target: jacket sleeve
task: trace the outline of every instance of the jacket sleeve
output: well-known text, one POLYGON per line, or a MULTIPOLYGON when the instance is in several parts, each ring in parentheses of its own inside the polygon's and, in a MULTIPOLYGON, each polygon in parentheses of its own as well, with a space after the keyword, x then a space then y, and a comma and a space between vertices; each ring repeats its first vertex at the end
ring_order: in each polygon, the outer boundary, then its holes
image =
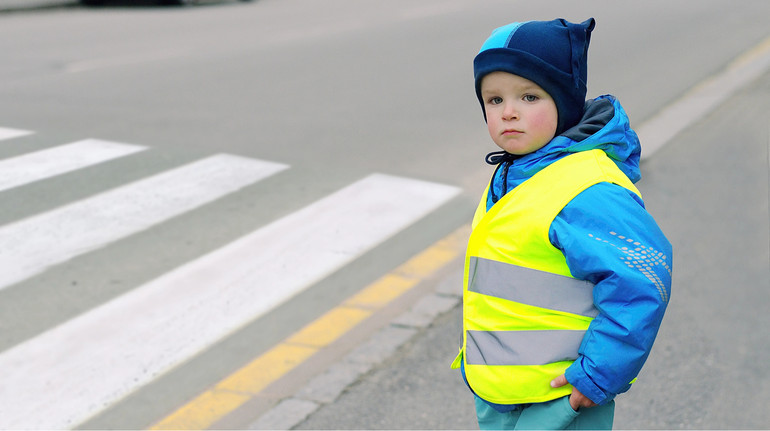
POLYGON ((606 404, 618 394, 626 391, 641 369, 649 354, 661 323, 669 299, 671 286, 672 247, 638 196, 619 186, 608 183, 599 183, 582 192, 565 207, 552 223, 549 234, 552 244, 563 252, 571 272, 575 278, 588 280, 595 284, 593 295, 599 313, 589 326, 579 350, 579 357, 565 372, 567 380, 582 393, 598 404, 606 404))

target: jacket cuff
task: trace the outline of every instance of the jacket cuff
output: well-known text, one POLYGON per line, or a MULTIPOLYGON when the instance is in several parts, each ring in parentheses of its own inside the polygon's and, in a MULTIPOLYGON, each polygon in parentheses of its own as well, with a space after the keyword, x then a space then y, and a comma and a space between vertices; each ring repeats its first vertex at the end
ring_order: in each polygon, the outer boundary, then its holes
POLYGON ((585 372, 582 366, 583 357, 581 355, 565 372, 565 377, 570 384, 598 405, 604 405, 613 399, 614 395, 607 394, 607 393, 596 385, 585 372))

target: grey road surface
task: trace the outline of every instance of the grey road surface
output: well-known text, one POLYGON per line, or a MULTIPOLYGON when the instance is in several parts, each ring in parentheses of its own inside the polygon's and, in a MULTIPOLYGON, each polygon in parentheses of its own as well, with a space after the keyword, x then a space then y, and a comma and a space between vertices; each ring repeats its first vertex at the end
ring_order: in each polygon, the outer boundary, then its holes
MULTIPOLYGON (((408 258, 468 222, 490 171, 482 156, 495 148, 488 138, 471 82, 471 60, 491 29, 515 20, 595 17, 598 22, 590 50, 589 95, 616 94, 637 126, 768 36, 769 3, 763 0, 622 3, 600 0, 569 2, 440 0, 379 2, 354 0, 260 0, 252 3, 212 2, 194 8, 158 8, 120 3, 100 8, 62 7, 0 13, 0 128, 36 132, 0 142, 0 161, 90 138, 146 147, 148 151, 1 191, 0 229, 11 231, 17 223, 220 152, 283 164, 291 167, 260 182, 125 237, 48 266, 25 279, 0 288, 0 359, 20 345, 252 232, 375 172, 458 187, 461 194, 322 278, 280 306, 230 332, 216 344, 106 406, 82 425, 87 428, 145 428, 408 258)), ((673 303, 649 367, 618 410, 619 426, 648 428, 768 427, 759 405, 767 396, 767 264, 767 80, 765 76, 679 136, 644 165, 641 191, 676 248, 673 303)), ((303 428, 472 428, 474 424, 468 396, 447 366, 456 349, 457 310, 448 314, 332 404, 311 416, 303 428)))

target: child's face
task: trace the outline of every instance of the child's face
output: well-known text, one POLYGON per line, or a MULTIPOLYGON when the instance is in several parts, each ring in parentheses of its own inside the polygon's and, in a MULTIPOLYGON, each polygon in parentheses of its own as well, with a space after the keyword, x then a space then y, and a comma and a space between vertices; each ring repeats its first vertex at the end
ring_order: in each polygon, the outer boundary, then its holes
POLYGON ((532 81, 507 72, 497 71, 486 75, 481 81, 481 93, 485 109, 489 133, 495 143, 502 149, 512 154, 523 155, 538 150, 550 141, 555 135, 558 118, 558 113, 555 103, 549 94, 532 81))

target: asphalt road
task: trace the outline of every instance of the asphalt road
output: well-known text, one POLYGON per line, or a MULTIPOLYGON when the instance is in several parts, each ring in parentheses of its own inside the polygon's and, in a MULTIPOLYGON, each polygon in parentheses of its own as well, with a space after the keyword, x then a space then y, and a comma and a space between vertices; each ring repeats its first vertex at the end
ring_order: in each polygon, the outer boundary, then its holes
MULTIPOLYGON (((492 150, 471 84, 471 59, 492 28, 514 20, 597 17, 590 55, 589 95, 616 94, 637 126, 767 37, 768 2, 748 0, 737 6, 718 1, 647 2, 633 5, 614 2, 452 1, 260 0, 252 3, 214 2, 195 8, 158 8, 115 2, 103 8, 60 7, 0 14, 0 50, 6 58, 0 70, 0 129, 35 132, 0 141, 0 162, 85 139, 107 140, 134 154, 1 190, 0 234, 14 241, 0 257, 6 275, 19 267, 16 250, 29 249, 31 270, 0 287, 0 361, 55 329, 159 279, 376 172, 459 191, 368 243, 300 287, 304 290, 265 312, 226 330, 201 350, 153 373, 143 385, 92 400, 87 415, 72 420, 88 428, 142 428, 150 425, 377 278, 468 222, 489 172, 482 156, 492 150), (65 228, 87 213, 64 210, 77 203, 93 202, 88 211, 114 208, 119 199, 100 198, 109 191, 221 154, 265 162, 276 172, 254 173, 249 163, 241 183, 205 198, 193 191, 189 210, 171 204, 167 214, 143 226, 137 221, 152 211, 138 207, 136 215, 70 234, 65 228), (125 230, 122 237, 77 242, 99 228, 106 235, 125 230), (54 257, 43 263, 33 258, 50 248, 54 257)), ((638 385, 619 403, 617 425, 629 428, 767 428, 767 360, 768 215, 767 211, 768 81, 766 74, 690 127, 644 164, 641 191, 676 249, 674 296, 661 338, 638 385)), ((471 404, 456 375, 447 369, 456 349, 459 326, 456 309, 415 335, 392 359, 374 368, 335 401, 317 410, 301 428, 474 428, 471 404)), ((251 424, 264 411, 239 412, 238 426, 251 424)), ((149 200, 160 186, 152 182, 139 197, 149 200)), ((91 346, 87 337, 70 347, 79 351, 91 346)), ((278 232, 274 238, 286 238, 296 225, 278 232)), ((450 266, 439 276, 457 277, 450 266)), ((441 278, 425 281, 426 291, 441 278)), ((280 400, 268 397, 262 408, 280 400)), ((229 164, 215 172, 236 170, 229 164)), ((133 318, 116 326, 133 326, 133 318)))

